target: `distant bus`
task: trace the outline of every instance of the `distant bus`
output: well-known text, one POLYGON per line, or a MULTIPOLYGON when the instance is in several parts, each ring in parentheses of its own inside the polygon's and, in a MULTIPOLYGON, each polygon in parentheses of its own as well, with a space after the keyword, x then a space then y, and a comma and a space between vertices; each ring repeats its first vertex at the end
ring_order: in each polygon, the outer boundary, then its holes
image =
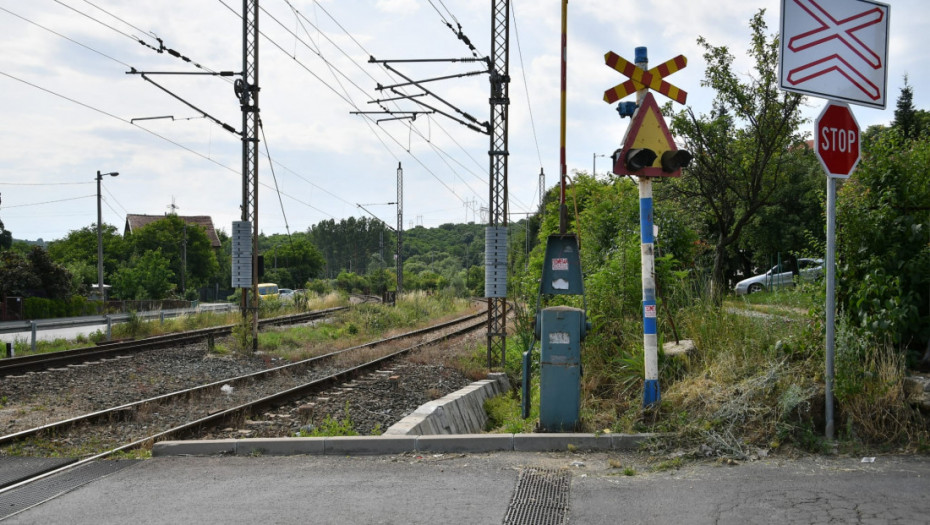
POLYGON ((258 285, 258 295, 260 299, 278 298, 279 294, 279 289, 277 284, 273 283, 262 283, 258 285))

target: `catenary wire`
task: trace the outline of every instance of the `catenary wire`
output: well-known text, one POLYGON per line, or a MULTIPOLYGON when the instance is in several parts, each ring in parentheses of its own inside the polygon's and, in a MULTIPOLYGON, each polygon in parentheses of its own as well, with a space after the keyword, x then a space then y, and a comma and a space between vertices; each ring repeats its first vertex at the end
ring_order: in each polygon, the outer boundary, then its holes
MULTIPOLYGON (((270 43, 291 58, 307 72, 312 76, 318 80, 338 97, 355 109, 359 109, 357 105, 349 98, 340 93, 332 86, 311 70, 306 64, 287 53, 286 49, 263 32, 259 33, 270 43)), ((406 152, 428 173, 459 200, 464 203, 466 201, 456 191, 439 178, 437 174, 432 170, 415 155, 411 151, 406 152)), ((402 144, 396 137, 385 131, 381 130, 399 146, 403 148, 402 144)), ((217 0, 223 5, 237 16, 242 17, 223 0, 217 0)), ((286 30, 290 30, 284 26, 286 30)))

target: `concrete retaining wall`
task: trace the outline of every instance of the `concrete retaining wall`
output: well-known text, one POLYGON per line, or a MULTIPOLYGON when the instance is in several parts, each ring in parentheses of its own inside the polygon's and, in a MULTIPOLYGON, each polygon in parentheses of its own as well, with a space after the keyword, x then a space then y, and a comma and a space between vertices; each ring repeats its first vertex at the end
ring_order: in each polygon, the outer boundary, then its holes
POLYGON ((489 374, 489 379, 476 382, 462 389, 425 404, 403 419, 390 427, 383 434, 387 436, 410 435, 453 435, 482 433, 487 422, 487 417, 483 403, 488 399, 508 391, 510 386, 505 373, 489 374))

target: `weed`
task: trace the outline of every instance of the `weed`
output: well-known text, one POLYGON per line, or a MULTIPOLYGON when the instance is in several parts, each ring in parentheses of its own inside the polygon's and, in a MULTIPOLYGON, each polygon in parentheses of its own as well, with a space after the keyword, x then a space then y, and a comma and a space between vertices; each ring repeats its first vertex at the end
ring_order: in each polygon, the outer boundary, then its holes
POLYGON ((439 399, 442 395, 442 391, 437 388, 429 388, 426 392, 427 397, 431 400, 439 399))
POLYGON ((152 455, 151 449, 137 448, 138 449, 124 450, 115 453, 108 458, 112 460, 138 460, 151 459, 152 455))
POLYGON ((347 401, 345 408, 345 416, 340 420, 327 415, 319 425, 309 431, 301 429, 298 433, 299 437, 321 437, 344 436, 354 436, 358 435, 351 420, 349 412, 349 405, 347 401))
POLYGON ((626 476, 631 477, 636 475, 637 473, 635 469, 631 467, 625 467, 623 471, 623 475, 626 476))
POLYGON ((683 466, 684 462, 683 458, 679 456, 674 458, 663 461, 657 464, 652 470, 655 472, 663 472, 671 470, 678 470, 683 466))

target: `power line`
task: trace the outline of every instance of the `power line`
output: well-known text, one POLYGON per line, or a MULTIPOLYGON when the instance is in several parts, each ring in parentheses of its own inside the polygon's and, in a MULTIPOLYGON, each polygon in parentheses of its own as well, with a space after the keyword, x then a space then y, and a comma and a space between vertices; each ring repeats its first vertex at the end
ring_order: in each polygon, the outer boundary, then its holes
MULTIPOLYGON (((263 32, 260 34, 270 43, 284 53, 289 56, 308 73, 315 78, 336 95, 350 106, 356 109, 360 108, 346 95, 341 94, 333 87, 315 73, 304 63, 291 55, 276 41, 263 32)), ((463 198, 443 181, 425 164, 411 152, 406 152, 425 170, 444 187, 457 198, 464 203, 463 198)), ((229 10, 241 18, 224 0, 217 0, 229 10)), ((382 130, 384 133, 400 146, 403 147, 397 138, 390 134, 382 130)), ((285 29, 293 35, 289 29, 282 25, 285 29)), ((276 20, 281 26, 280 22, 276 20)))
MULTIPOLYGON (((58 0, 53 0, 57 3, 68 9, 85 17, 111 30, 161 54, 166 53, 205 71, 216 73, 216 72, 194 61, 175 50, 165 46, 163 40, 153 33, 148 32, 158 43, 158 48, 152 45, 139 38, 120 30, 113 26, 58 0)), ((110 12, 87 0, 83 0, 88 4, 130 27, 144 34, 147 33, 136 26, 110 12)), ((231 82, 229 78, 224 80, 231 82)))
POLYGON ((73 7, 58 0, 54 0, 55 2, 64 7, 107 28, 124 36, 136 42, 141 42, 138 38, 122 31, 73 7))
POLYGON ((92 184, 96 184, 93 182, 55 182, 41 183, 19 182, 0 182, 0 185, 17 186, 44 186, 67 185, 75 185, 92 184))
MULTIPOLYGON (((207 156, 177 142, 126 119, 48 89, 10 74, 0 71, 0 74, 23 83, 29 86, 109 117, 131 125, 198 156, 234 173, 239 173, 236 169, 226 166, 207 156)), ((1 7, 0 9, 28 23, 32 24, 97 54, 103 56, 132 70, 132 66, 110 56, 51 29, 1 7)), ((285 195, 333 219, 333 215, 290 196, 285 195)), ((0 183, 6 185, 50 185, 55 183, 0 183)), ((116 31, 121 34, 125 34, 85 14, 84 16, 116 31)), ((320 187, 320 189, 348 204, 348 201, 320 187)), ((86 184, 82 183, 57 183, 58 184, 86 184)), ((284 166, 289 171, 296 175, 300 175, 284 166)), ((74 10, 71 6, 62 5, 74 10)), ((300 177, 309 183, 307 179, 300 177)))
POLYGON ((261 133, 266 152, 266 156, 269 162, 270 172, 271 170, 275 190, 278 197, 279 203, 284 220, 287 234, 290 240, 290 231, 280 191, 274 169, 274 164, 271 159, 270 151, 268 147, 268 142, 264 132, 263 121, 259 118, 259 129, 261 133))
POLYGON ((47 31, 84 48, 92 52, 118 63, 128 68, 130 65, 102 52, 92 48, 80 42, 51 29, 11 11, 1 6, 0 9, 28 23, 47 31))
POLYGON ((62 199, 40 202, 23 204, 13 205, 4 205, 3 209, 17 208, 24 207, 36 206, 55 203, 75 200, 87 198, 96 197, 96 194, 90 194, 92 195, 87 195, 62 199))
MULTIPOLYGON (((439 121, 430 117, 428 121, 434 124, 467 156, 482 170, 486 170, 486 165, 481 163, 459 143, 439 121)), ((355 43, 358 48, 368 56, 373 55, 353 35, 346 30, 344 26, 317 1, 313 0, 315 4, 355 43)), ((449 158, 468 172, 483 182, 483 177, 477 175, 472 171, 467 168, 450 154, 446 153, 449 158)), ((408 126, 412 126, 417 135, 424 139, 426 142, 430 142, 416 126, 414 122, 408 122, 408 126)), ((336 43, 330 40, 330 42, 355 64, 355 60, 336 43)), ((394 76, 390 69, 379 63, 381 67, 387 74, 393 78, 394 76)), ((440 2, 452 18, 458 23, 457 19, 440 0, 440 2)), ((482 193, 474 193, 483 202, 487 202, 482 193)), ((431 3, 442 18, 442 13, 431 3)), ((367 75, 376 82, 379 81, 369 74, 367 75)), ((459 177, 462 182, 467 185, 465 181, 459 177)), ((314 26, 318 31, 320 28, 314 26)), ((443 151, 441 147, 439 151, 443 151)))
POLYGON ((540 166, 542 166, 541 152, 537 135, 528 86, 520 42, 519 34, 517 26, 517 16, 513 5, 511 3, 511 11, 513 20, 521 72, 523 77, 525 90, 527 98, 527 104, 535 143, 540 166))
POLYGON ((110 191, 106 186, 107 185, 102 185, 103 188, 106 193, 111 197, 112 197, 119 207, 122 208, 125 213, 128 214, 129 212, 110 191))

